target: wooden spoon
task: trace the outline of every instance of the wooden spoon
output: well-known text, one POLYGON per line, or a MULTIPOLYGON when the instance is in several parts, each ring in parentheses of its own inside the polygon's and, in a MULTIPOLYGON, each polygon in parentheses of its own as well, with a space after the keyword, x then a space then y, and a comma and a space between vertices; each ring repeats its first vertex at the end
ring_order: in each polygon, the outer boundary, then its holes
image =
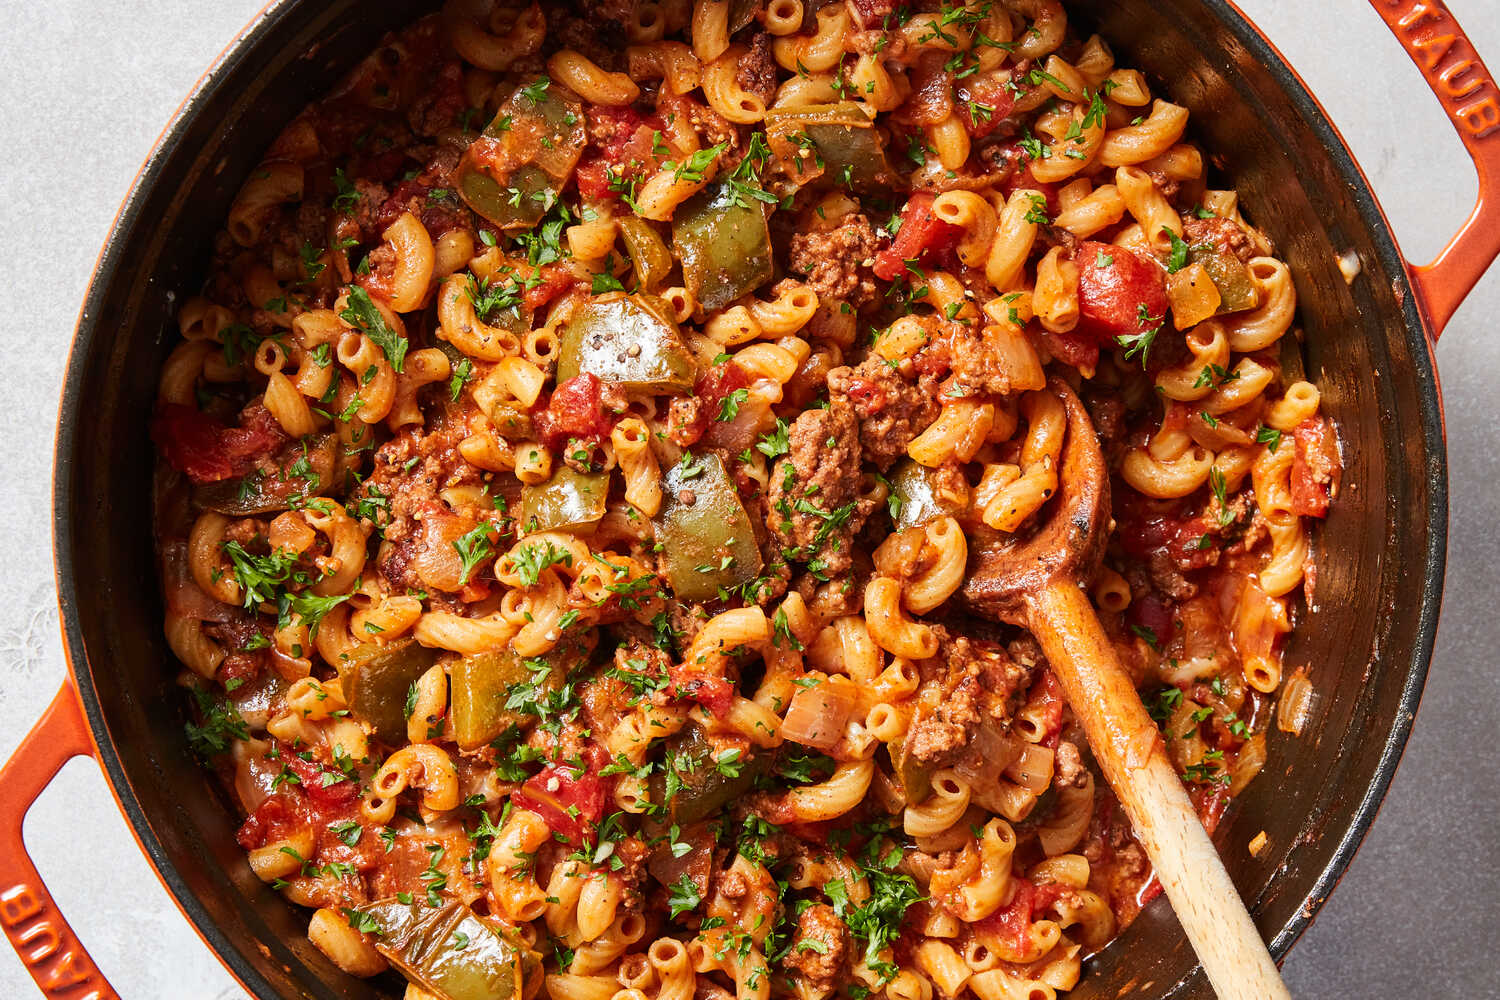
POLYGON ((1119 800, 1218 996, 1227 1000, 1276 1000, 1291 997, 1168 756, 1159 732, 1122 667, 1082 587, 1098 567, 1107 540, 1111 517, 1109 476, 1097 438, 1082 402, 1066 383, 1054 377, 1048 387, 1066 404, 1067 430, 1056 496, 1036 533, 1020 541, 997 533, 971 536, 970 573, 961 595, 975 613, 1029 630, 1039 642, 1106 777, 1119 800))

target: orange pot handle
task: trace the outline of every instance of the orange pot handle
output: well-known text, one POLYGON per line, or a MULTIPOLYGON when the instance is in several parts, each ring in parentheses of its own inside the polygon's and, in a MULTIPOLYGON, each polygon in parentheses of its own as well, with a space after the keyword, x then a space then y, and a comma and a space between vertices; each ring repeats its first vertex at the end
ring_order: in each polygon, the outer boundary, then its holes
POLYGON ((68 680, 0 773, 0 926, 45 997, 69 1000, 119 1000, 119 994, 110 986, 55 904, 26 852, 22 837, 23 820, 28 810, 66 762, 79 755, 95 756, 96 752, 72 680, 68 680))
POLYGON ((1478 203, 1460 230, 1430 265, 1407 265, 1435 341, 1469 292, 1500 253, 1500 129, 1500 89, 1473 46, 1442 0, 1369 0, 1408 53, 1447 112, 1477 167, 1479 186, 1478 203))

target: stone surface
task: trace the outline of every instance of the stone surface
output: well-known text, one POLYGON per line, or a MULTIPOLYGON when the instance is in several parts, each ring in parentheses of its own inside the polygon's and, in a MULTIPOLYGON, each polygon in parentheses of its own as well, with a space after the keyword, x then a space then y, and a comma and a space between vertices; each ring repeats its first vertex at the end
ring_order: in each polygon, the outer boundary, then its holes
MULTIPOLYGON (((0 480, 0 545, 9 566, 0 583, 0 757, 9 754, 63 679, 48 542, 53 415, 74 319, 97 252, 135 171, 183 94, 259 8, 260 0, 54 1, 7 4, 0 26, 0 133, 9 140, 0 181, 13 206, 0 217, 0 254, 8 275, 0 315, 12 361, 0 401, 0 438, 12 444, 0 480)), ((1424 704, 1401 769, 1375 826, 1339 889, 1286 963, 1286 978, 1297 997, 1500 997, 1493 971, 1496 901, 1500 896, 1500 811, 1493 781, 1500 772, 1500 673, 1492 664, 1500 639, 1495 565, 1500 564, 1500 457, 1493 413, 1500 344, 1489 319, 1500 312, 1500 274, 1491 273, 1455 319, 1437 352, 1446 390, 1453 507, 1444 619, 1424 704)), ((1370 176, 1400 238, 1412 256, 1431 257, 1468 212, 1476 187, 1472 169, 1418 75, 1367 5, 1359 0, 1239 0, 1319 94, 1370 176)), ((239 1000, 243 995, 187 925, 150 872, 93 764, 75 760, 34 809, 26 824, 28 843, 77 930, 124 998, 239 1000)), ((1496 0, 1451 0, 1451 8, 1500 67, 1500 20, 1496 0)), ((0 949, 0 997, 37 996, 10 949, 0 949)))

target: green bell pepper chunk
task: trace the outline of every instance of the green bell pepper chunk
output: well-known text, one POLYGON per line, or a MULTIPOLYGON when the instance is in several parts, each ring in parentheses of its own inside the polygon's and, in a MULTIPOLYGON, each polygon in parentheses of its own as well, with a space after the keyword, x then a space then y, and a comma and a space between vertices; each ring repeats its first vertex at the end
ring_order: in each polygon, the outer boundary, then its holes
POLYGON ((367 643, 357 647, 337 666, 347 703, 354 718, 370 724, 379 740, 396 746, 406 742, 407 723, 405 704, 412 685, 434 662, 435 652, 408 638, 383 646, 367 643))
POLYGON ((732 35, 754 21, 757 8, 757 0, 730 0, 730 8, 728 32, 732 35))
POLYGON ((376 923, 375 948, 411 982, 444 1000, 522 1000, 529 979, 540 975, 540 960, 515 938, 476 916, 464 902, 449 899, 434 909, 422 898, 406 904, 396 899, 385 899, 359 907, 359 912, 376 923))
POLYGON ((891 754, 895 770, 895 776, 904 791, 908 803, 915 804, 922 802, 931 794, 932 789, 931 778, 934 772, 934 768, 915 759, 908 749, 903 748, 891 754))
POLYGON ((576 311, 564 331, 559 350, 556 378, 558 385, 582 373, 592 374, 604 381, 616 383, 624 389, 654 395, 691 392, 696 374, 693 358, 681 339, 679 329, 660 301, 649 295, 622 296, 617 293, 587 302, 576 311))
POLYGON ((464 153, 454 173, 456 190, 472 210, 503 230, 533 227, 555 202, 572 173, 587 143, 583 105, 577 97, 557 84, 538 82, 518 88, 499 107, 497 114, 478 139, 464 153))
POLYGON ((528 165, 517 168, 509 177, 509 183, 503 185, 479 170, 466 168, 461 162, 458 172, 457 188, 460 195, 472 210, 503 230, 523 229, 536 225, 557 200, 557 193, 546 174, 538 168, 528 165))
POLYGON ((1258 294, 1247 268, 1235 255, 1221 252, 1210 245, 1201 244, 1188 247, 1188 261, 1202 266, 1219 292, 1222 300, 1216 314, 1225 314, 1254 308, 1257 304, 1258 294))
POLYGON ((557 689, 566 677, 569 654, 561 646, 533 660, 525 660, 509 648, 462 658, 452 664, 450 671, 450 722, 454 739, 462 750, 473 750, 492 742, 512 726, 521 723, 523 716, 505 706, 514 685, 534 681, 543 692, 557 689), (538 660, 548 665, 548 673, 533 672, 527 664, 535 665, 538 660))
POLYGON ((675 212, 673 220, 673 241, 677 256, 681 260, 686 287, 704 311, 720 309, 772 279, 774 268, 768 226, 761 201, 740 198, 726 185, 712 184, 683 203, 675 212))
POLYGON ((882 139, 869 115, 856 102, 844 101, 833 104, 768 110, 765 117, 768 140, 774 154, 788 166, 790 175, 797 181, 806 183, 822 177, 834 185, 862 192, 887 190, 893 186, 896 176, 888 161, 882 139))
POLYGON ((763 565, 751 522, 720 457, 711 453, 687 457, 667 470, 663 478, 664 503, 655 520, 657 539, 661 546, 665 574, 677 598, 687 601, 714 600, 721 589, 727 590, 755 579, 763 565))
POLYGON ((661 236, 650 223, 633 215, 628 215, 616 220, 634 269, 636 281, 644 291, 652 291, 665 279, 673 265, 671 254, 661 236))
POLYGON ((959 508, 937 490, 936 471, 904 457, 889 474, 890 494, 897 502, 892 517, 897 531, 922 526, 940 517, 956 514, 959 508))
POLYGON ((305 446, 306 469, 285 474, 263 473, 257 470, 239 478, 194 486, 193 499, 201 506, 234 517, 259 516, 289 509, 292 500, 304 501, 331 485, 336 467, 337 438, 331 434, 318 434, 307 439, 305 446))
POLYGON ((670 799, 666 799, 666 778, 664 769, 657 769, 648 783, 652 801, 666 809, 666 822, 686 826, 713 816, 728 803, 748 792, 769 764, 769 755, 759 755, 740 761, 737 776, 726 775, 717 765, 717 749, 698 725, 690 724, 668 740, 665 762, 676 777, 677 787, 670 799))
POLYGON ((525 487, 522 492, 520 523, 526 534, 556 529, 590 534, 605 513, 610 478, 608 472, 582 473, 560 464, 546 483, 525 487))

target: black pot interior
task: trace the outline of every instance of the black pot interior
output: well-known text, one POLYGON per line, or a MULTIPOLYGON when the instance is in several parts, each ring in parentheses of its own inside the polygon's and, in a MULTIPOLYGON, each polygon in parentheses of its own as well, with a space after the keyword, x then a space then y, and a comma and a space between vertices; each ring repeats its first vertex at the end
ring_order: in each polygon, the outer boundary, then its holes
MULTIPOLYGON (((1300 738, 1272 731, 1268 769, 1239 800, 1216 838, 1232 875, 1278 955, 1291 945, 1347 864, 1389 781, 1409 729, 1431 649, 1441 585, 1446 519, 1444 449, 1431 359, 1398 255, 1365 183, 1313 103, 1255 33, 1221 0, 1079 0, 1070 7, 1109 39, 1123 65, 1139 66, 1177 102, 1191 108, 1195 128, 1254 221, 1269 232, 1297 276, 1308 371, 1342 430, 1346 464, 1342 496, 1315 543, 1319 562, 1315 607, 1305 611, 1285 662, 1309 665, 1318 694, 1310 726, 1300 738), (1364 273, 1347 285, 1335 261, 1346 250, 1357 255, 1364 273), (1270 846, 1255 860, 1245 846, 1262 829, 1270 846)), ((165 641, 150 533, 151 448, 145 429, 179 301, 199 286, 212 237, 238 187, 281 126, 374 46, 382 33, 414 17, 412 5, 335 0, 278 4, 207 78, 148 165, 119 222, 83 310, 67 381, 57 453, 56 542, 68 644, 88 715, 130 819, 187 914, 251 990, 263 997, 400 997, 394 981, 360 982, 341 975, 305 941, 306 912, 285 903, 251 874, 231 836, 238 819, 186 747, 182 698, 165 641)), ((1164 898, 1156 900, 1130 929, 1097 957, 1072 998, 1211 996, 1164 898)))

